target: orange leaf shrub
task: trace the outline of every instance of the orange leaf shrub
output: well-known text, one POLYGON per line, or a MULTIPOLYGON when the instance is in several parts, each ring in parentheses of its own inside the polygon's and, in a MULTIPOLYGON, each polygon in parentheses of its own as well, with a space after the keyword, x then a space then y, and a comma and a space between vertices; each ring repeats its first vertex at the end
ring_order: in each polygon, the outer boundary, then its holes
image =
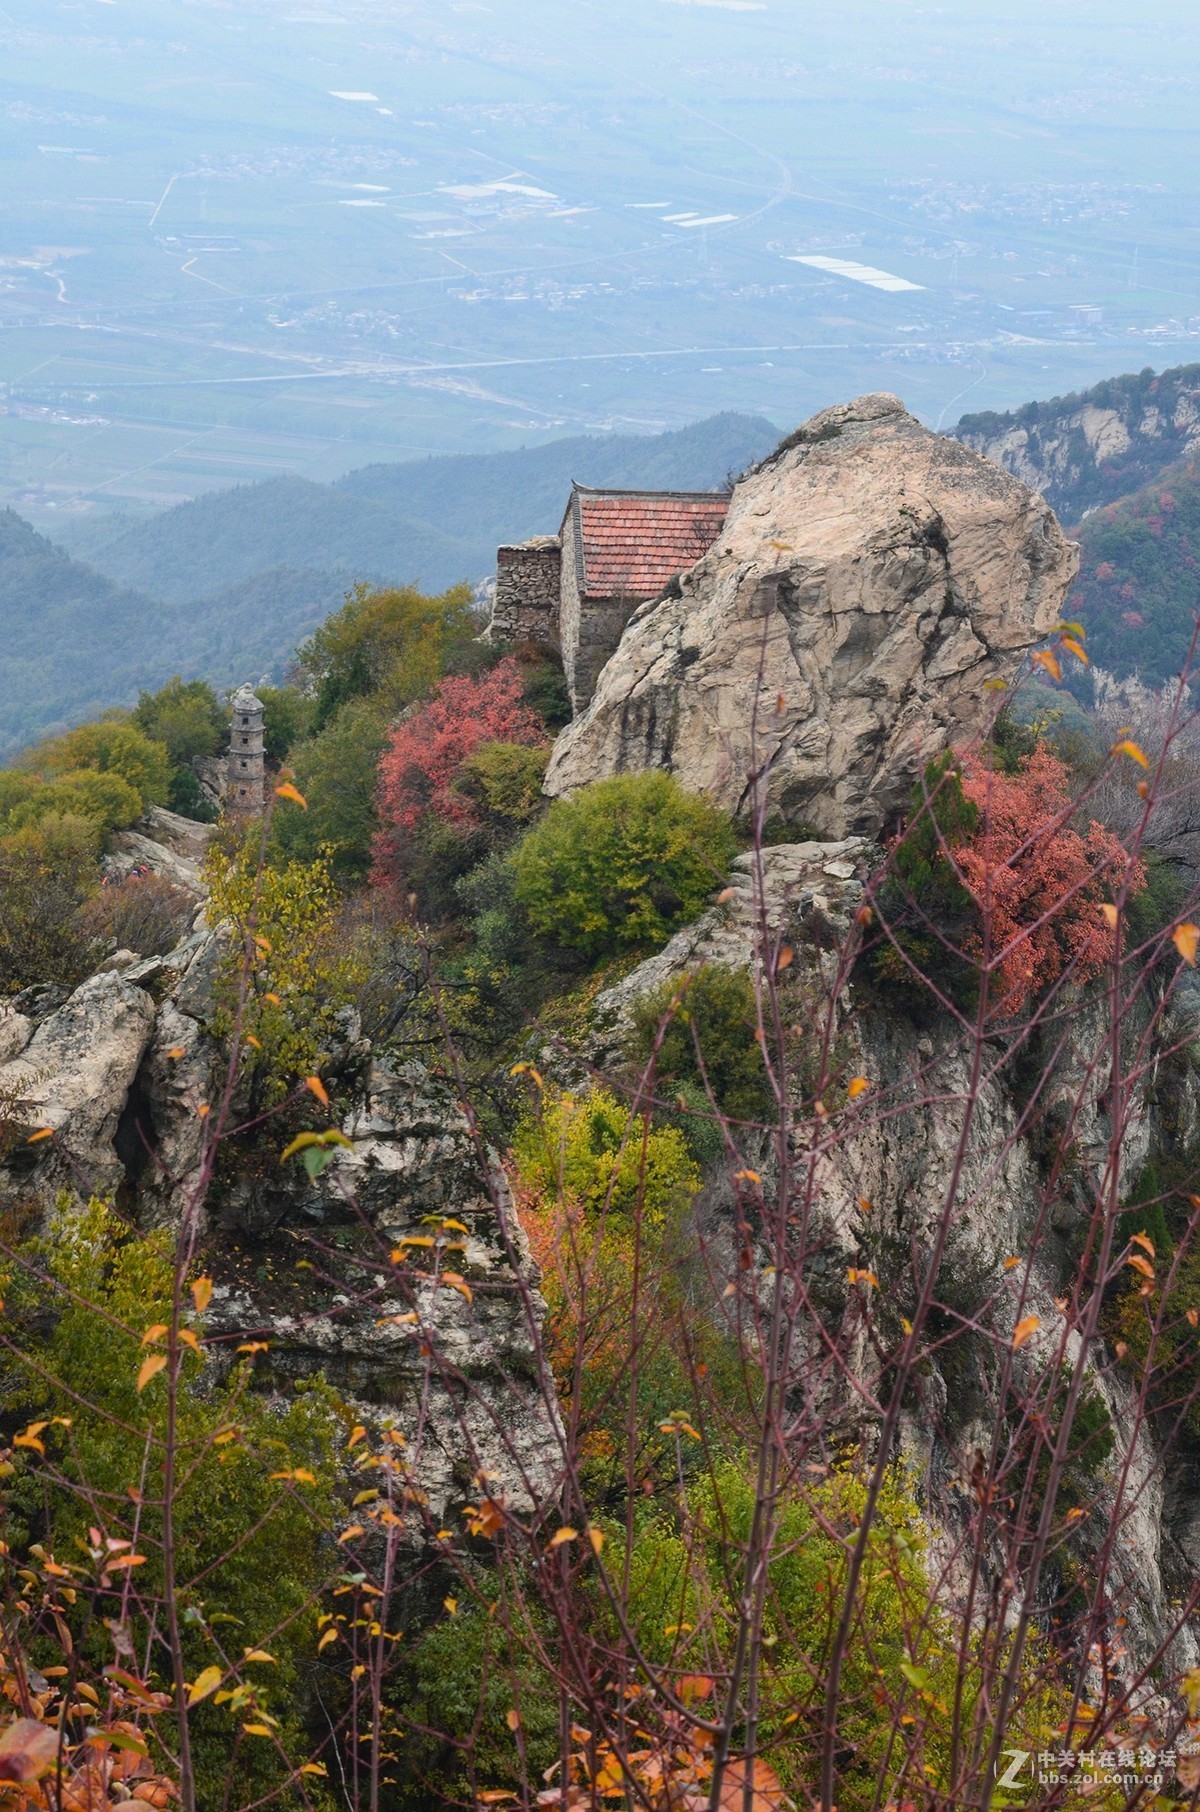
MULTIPOLYGON (((980 811, 979 829, 956 853, 959 872, 979 911, 990 919, 990 952, 1000 959, 994 977, 1000 1011, 1013 1015, 1055 984, 1070 969, 1075 980, 1084 982, 1097 976, 1113 953, 1114 932, 1099 910, 1106 896, 1126 882, 1134 894, 1146 884, 1143 867, 1130 859, 1116 835, 1093 819, 1083 831, 1073 824, 1068 768, 1044 743, 1010 775, 965 760, 962 792, 980 811)), ((973 954, 980 955, 983 939, 975 933, 973 954)))

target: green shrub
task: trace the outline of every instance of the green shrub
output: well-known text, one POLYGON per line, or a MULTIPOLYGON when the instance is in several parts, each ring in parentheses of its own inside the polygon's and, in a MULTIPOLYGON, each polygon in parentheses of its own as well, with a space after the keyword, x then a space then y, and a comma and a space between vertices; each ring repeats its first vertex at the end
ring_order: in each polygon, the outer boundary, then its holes
POLYGON ((589 1213, 607 1208, 611 1215, 632 1220, 640 1201, 645 1222, 652 1228, 662 1227, 675 1218, 699 1185, 699 1175, 680 1132, 672 1127, 653 1127, 607 1090, 597 1089, 583 1096, 564 1094, 543 1103, 540 1112, 520 1122, 512 1145, 523 1184, 547 1198, 575 1202, 589 1213))
MULTIPOLYGON (((49 1237, 26 1248, 27 1264, 4 1281, 9 1340, 0 1390, 5 1419, 68 1417, 70 1427, 46 1432, 47 1463, 26 1458, 9 1484, 9 1543, 39 1541, 68 1556, 100 1514, 113 1529, 136 1492, 138 1551, 146 1557, 128 1608, 129 1637, 160 1685, 171 1688, 168 1663, 151 1630, 149 1605, 162 1593, 161 1489, 167 1392, 161 1375, 138 1390, 145 1328, 170 1320, 174 1256, 166 1233, 130 1237, 128 1225, 95 1200, 79 1212, 62 1203, 49 1237)), ((177 1423, 182 1483, 175 1508, 178 1594, 190 1678, 219 1658, 218 1643, 238 1655, 262 1644, 276 1664, 251 1668, 260 1706, 280 1721, 280 1739, 294 1752, 305 1753, 306 1690, 315 1661, 319 1588, 336 1566, 324 1552, 322 1533, 336 1520, 335 1477, 340 1422, 327 1392, 302 1388, 290 1404, 268 1402, 248 1389, 248 1362, 239 1363, 220 1383, 187 1355, 177 1423), (299 1467, 313 1480, 283 1491, 270 1475, 299 1467), (229 1426, 237 1438, 215 1445, 212 1436, 229 1426)), ((238 1719, 213 1700, 196 1710, 192 1731, 203 1805, 220 1805, 238 1719)), ((271 1743, 241 1744, 236 1764, 241 1802, 280 1784, 282 1767, 271 1743)), ((100 1666, 112 1658, 109 1631, 86 1620, 81 1599, 74 1633, 100 1666)))
POLYGON ((213 687, 204 680, 183 681, 177 674, 155 693, 141 691, 131 720, 149 738, 165 745, 171 764, 175 767, 187 766, 196 759, 216 756, 228 743, 228 712, 221 707, 213 687))
POLYGON ((370 867, 372 842, 378 823, 375 805, 378 763, 387 735, 385 717, 375 702, 355 699, 342 706, 317 735, 291 750, 291 765, 296 776, 296 784, 307 802, 307 811, 276 811, 272 823, 272 846, 288 859, 313 862, 326 850, 337 874, 361 879, 370 867))
POLYGON ((94 821, 78 815, 47 814, 40 822, 0 837, 0 995, 34 984, 76 985, 91 971, 95 953, 94 939, 81 928, 81 912, 98 891, 99 831, 94 821))
POLYGON ((141 812, 151 805, 166 805, 170 791, 171 763, 166 744, 150 738, 130 717, 118 712, 82 725, 39 747, 31 759, 31 766, 44 777, 61 777, 84 769, 122 777, 139 795, 141 812))
POLYGON ((695 918, 724 877, 737 849, 730 820, 706 800, 685 793, 671 777, 658 771, 610 778, 585 788, 572 798, 558 801, 515 850, 516 893, 538 935, 595 958, 625 950, 658 948, 680 926, 695 918))
POLYGON ((537 813, 542 803, 542 784, 549 756, 549 747, 502 742, 489 742, 481 745, 465 759, 454 787, 477 802, 486 818, 496 822, 501 829, 528 823, 537 813))
MULTIPOLYGON (((721 1110, 735 1120, 760 1120, 771 1111, 773 1100, 757 1037, 758 1021, 756 995, 748 972, 707 963, 688 976, 671 978, 636 1003, 632 1015, 635 1032, 635 1054, 644 1064, 676 998, 681 1002, 664 1030, 656 1062, 659 1095, 666 1097, 687 1084, 689 1105, 712 1114, 704 1079, 721 1110)), ((683 1121, 685 1133, 694 1114, 683 1121)), ((720 1150, 720 1131, 713 1127, 718 1144, 720 1150)))
POLYGON ((327 859, 264 866, 259 874, 253 835, 231 861, 215 844, 206 860, 212 922, 230 921, 236 933, 224 949, 216 983, 212 1032, 223 1039, 232 1033, 242 993, 241 1034, 245 1041, 240 1078, 253 1109, 282 1101, 297 1082, 318 1071, 331 1044, 338 1042, 338 1010, 351 1003, 362 984, 365 950, 340 936, 336 916, 338 896, 327 859))
POLYGON ((307 694, 292 686, 281 687, 261 685, 255 690, 264 708, 264 748, 268 760, 278 764, 284 762, 298 745, 311 734, 316 704, 307 694))
POLYGON ((469 587, 461 586, 431 598, 410 587, 376 589, 360 584, 350 593, 342 609, 329 617, 298 650, 299 666, 315 697, 314 729, 321 730, 348 701, 375 696, 384 711, 393 712, 425 695, 444 675, 454 654, 470 643, 475 633, 469 587))
MULTIPOLYGON (((550 1639, 550 1629, 538 1618, 531 1637, 526 1637, 520 1612, 515 1614, 516 1628, 506 1631, 499 1605, 494 1610, 472 1607, 448 1617, 418 1639, 393 1694, 403 1724, 410 1726, 400 1747, 396 1804, 422 1812, 431 1805, 472 1804, 475 1789, 509 1787, 520 1769, 519 1752, 507 1716, 516 1709, 531 1774, 537 1780, 558 1754, 558 1702, 554 1681, 536 1658, 536 1647, 550 1639)), ((494 1595, 495 1581, 484 1579, 480 1588, 494 1595)))

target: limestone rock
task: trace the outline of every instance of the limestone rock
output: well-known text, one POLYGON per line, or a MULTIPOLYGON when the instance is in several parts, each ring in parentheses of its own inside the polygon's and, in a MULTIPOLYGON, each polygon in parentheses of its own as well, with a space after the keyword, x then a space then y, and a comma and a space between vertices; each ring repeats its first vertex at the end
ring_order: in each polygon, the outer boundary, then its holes
POLYGON ((552 1386, 537 1377, 533 1332, 545 1313, 537 1278, 503 1173, 491 1159, 483 1164, 455 1098, 415 1063, 397 1070, 375 1063, 363 1103, 342 1122, 351 1143, 315 1182, 297 1165, 267 1167, 215 1192, 210 1214, 219 1236, 212 1259, 216 1284, 209 1325, 269 1342, 272 1367, 285 1377, 300 1378, 321 1372, 369 1418, 390 1420, 406 1436, 406 1457, 437 1519, 472 1496, 477 1473, 485 1470, 508 1500, 522 1505, 554 1495, 562 1455, 552 1386), (467 1230, 449 1266, 466 1289, 434 1286, 425 1249, 415 1246, 407 1283, 388 1268, 388 1256, 407 1236, 430 1237, 430 1217, 451 1218, 467 1230), (288 1256, 290 1278, 273 1293, 258 1276, 258 1262, 239 1270, 239 1258, 282 1249, 288 1256), (315 1263, 293 1272, 289 1265, 307 1253, 315 1263))
POLYGON ((176 1223, 191 1200, 198 1199, 205 1148, 205 1121, 197 1112, 202 1105, 213 1101, 228 1059, 196 1020, 181 1010, 173 999, 167 999, 160 1008, 139 1078, 140 1089, 138 1133, 148 1151, 139 1182, 140 1217, 144 1222, 176 1223))
POLYGON ((679 582, 678 595, 644 606, 631 621, 587 711, 563 731, 553 750, 545 790, 555 797, 608 774, 662 767, 732 811, 747 809, 752 797, 751 773, 761 770, 771 812, 829 838, 873 833, 902 806, 926 761, 979 726, 988 705, 985 681, 1014 673, 1024 651, 1054 629, 1078 560, 1047 505, 1027 487, 972 451, 921 426, 894 397, 876 394, 818 415, 736 486, 720 540, 679 582))
POLYGON ((112 972, 92 976, 55 1012, 42 1021, 22 1053, 0 1066, 0 1092, 9 1120, 26 1135, 47 1127, 54 1129, 55 1140, 35 1147, 19 1147, 13 1158, 34 1164, 27 1190, 42 1199, 51 1199, 59 1187, 112 1193, 124 1178, 124 1168, 115 1145, 119 1124, 154 1026, 155 1008, 147 993, 112 972))
POLYGON ((192 893, 198 901, 204 893, 200 865, 214 833, 214 827, 188 819, 159 807, 152 807, 136 826, 114 835, 112 851, 106 858, 106 868, 113 877, 121 879, 140 867, 192 893))
POLYGON ((33 1023, 27 1016, 11 1008, 0 1006, 0 1064, 5 1064, 24 1050, 33 1033, 33 1023))
POLYGON ((600 1064, 617 1058, 632 1028, 631 1010, 637 1001, 670 979, 705 964, 751 969, 758 963, 764 926, 770 940, 795 938, 815 912, 844 931, 863 894, 861 875, 880 854, 863 838, 851 838, 830 843, 808 842, 768 846, 736 857, 724 900, 673 936, 664 948, 596 997, 591 1016, 593 1033, 589 1056, 600 1064))

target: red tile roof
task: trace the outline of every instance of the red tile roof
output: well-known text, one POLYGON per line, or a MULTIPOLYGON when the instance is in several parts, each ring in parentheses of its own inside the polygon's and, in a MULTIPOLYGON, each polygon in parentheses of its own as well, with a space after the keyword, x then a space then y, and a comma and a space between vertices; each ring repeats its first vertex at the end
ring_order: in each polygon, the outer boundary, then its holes
POLYGON ((645 600, 657 597, 672 577, 692 566, 718 538, 730 505, 728 495, 704 494, 589 491, 576 486, 567 515, 574 518, 577 551, 582 554, 581 593, 591 598, 620 597, 645 600))

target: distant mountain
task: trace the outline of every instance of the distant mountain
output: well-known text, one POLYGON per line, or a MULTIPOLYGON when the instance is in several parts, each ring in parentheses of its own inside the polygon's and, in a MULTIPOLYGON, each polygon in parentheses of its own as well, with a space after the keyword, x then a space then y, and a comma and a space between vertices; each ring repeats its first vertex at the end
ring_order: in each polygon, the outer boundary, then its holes
POLYGON ((170 673, 170 656, 161 653, 178 635, 177 613, 145 596, 118 587, 111 580, 70 559, 11 510, 0 511, 0 756, 9 755, 46 730, 76 722, 170 673))
POLYGON ((74 558, 9 510, 0 514, 0 758, 108 706, 131 704, 140 688, 157 686, 176 672, 224 683, 284 673, 296 644, 340 603, 351 582, 415 582, 434 590, 492 573, 497 543, 558 527, 572 478, 597 486, 710 489, 775 447, 779 431, 761 418, 725 414, 663 436, 572 439, 507 454, 469 455, 363 468, 330 487, 287 476, 203 497, 150 518, 110 517, 74 523, 65 530, 74 558))
POLYGON ((334 489, 416 519, 435 521, 442 532, 488 549, 484 571, 491 572, 496 544, 558 530, 572 480, 597 488, 619 488, 699 490, 718 488, 775 448, 781 432, 764 418, 725 412, 682 429, 653 436, 576 437, 510 453, 435 457, 419 463, 375 464, 352 472, 336 482, 334 489))
POLYGON ((349 578, 378 577, 442 587, 446 571, 461 577, 458 543, 426 523, 412 521, 373 503, 297 477, 283 476, 201 497, 143 521, 123 522, 110 540, 99 534, 88 542, 88 560, 117 584, 140 588, 177 603, 229 588, 268 569, 286 566, 343 575, 349 578))
POLYGON ((1150 369, 1109 379, 1083 392, 1027 404, 1006 414, 987 412, 964 416, 951 433, 1041 491, 1066 525, 1075 525, 1090 510, 1128 495, 1200 447, 1200 364, 1190 364, 1156 374, 1150 369))
POLYGON ((433 591, 491 574, 498 542, 557 529, 572 479, 596 486, 713 489, 776 446, 779 431, 763 418, 726 414, 659 436, 581 437, 508 453, 437 457, 426 461, 365 467, 328 486, 286 476, 205 496, 146 519, 103 520, 70 530, 72 548, 113 581, 180 602, 229 588, 267 568, 287 564, 350 580, 413 582, 433 591))
POLYGON ((1080 577, 1068 601, 1068 614, 1078 617, 1086 628, 1088 650, 1094 665, 1123 677, 1136 673, 1145 683, 1158 684, 1178 674, 1188 655, 1200 592, 1200 466, 1190 460, 1159 473, 1152 484, 1087 516, 1077 531, 1082 545, 1080 577))

